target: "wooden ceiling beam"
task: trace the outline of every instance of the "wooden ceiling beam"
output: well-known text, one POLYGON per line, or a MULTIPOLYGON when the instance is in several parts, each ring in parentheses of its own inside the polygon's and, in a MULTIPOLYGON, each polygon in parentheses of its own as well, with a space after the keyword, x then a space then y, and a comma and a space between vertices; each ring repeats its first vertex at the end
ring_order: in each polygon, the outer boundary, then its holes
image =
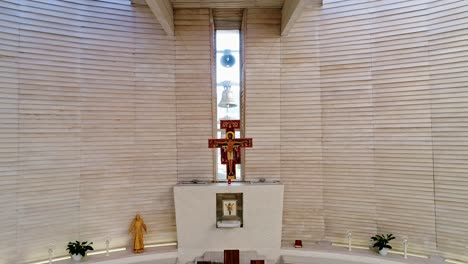
POLYGON ((322 0, 285 0, 282 10, 281 33, 282 36, 286 36, 289 32, 293 26, 300 17, 305 8, 309 3, 313 2, 322 4, 322 0))
POLYGON ((173 36, 174 34, 174 26, 173 9, 171 4, 169 0, 146 0, 147 5, 149 6, 152 12, 155 16, 156 18, 159 22, 166 33, 167 34, 173 36))

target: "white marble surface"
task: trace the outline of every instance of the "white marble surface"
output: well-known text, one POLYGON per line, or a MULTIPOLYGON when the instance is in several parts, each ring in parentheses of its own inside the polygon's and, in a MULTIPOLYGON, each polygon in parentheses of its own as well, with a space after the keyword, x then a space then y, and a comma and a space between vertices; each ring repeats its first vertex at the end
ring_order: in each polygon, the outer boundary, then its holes
POLYGON ((177 236, 179 253, 178 255, 180 263, 185 263, 203 255, 206 251, 222 251, 226 249, 238 249, 242 251, 254 250, 270 259, 277 259, 281 248, 283 197, 284 186, 280 184, 262 183, 263 184, 237 183, 230 184, 224 183, 214 183, 201 185, 181 184, 174 187, 175 204, 176 210, 177 236), (216 193, 243 193, 243 228, 216 228, 216 193))
POLYGON ((227 220, 223 221, 218 221, 217 224, 218 228, 240 228, 241 226, 241 222, 237 220, 227 220))

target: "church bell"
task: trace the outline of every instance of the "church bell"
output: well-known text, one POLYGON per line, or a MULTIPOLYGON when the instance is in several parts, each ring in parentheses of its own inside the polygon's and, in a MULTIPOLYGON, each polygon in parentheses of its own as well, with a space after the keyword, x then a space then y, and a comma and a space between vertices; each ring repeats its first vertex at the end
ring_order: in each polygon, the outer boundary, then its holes
POLYGON ((235 99, 234 94, 231 89, 231 82, 229 81, 224 81, 223 84, 224 88, 221 99, 218 105, 218 107, 225 108, 232 108, 237 106, 235 99))

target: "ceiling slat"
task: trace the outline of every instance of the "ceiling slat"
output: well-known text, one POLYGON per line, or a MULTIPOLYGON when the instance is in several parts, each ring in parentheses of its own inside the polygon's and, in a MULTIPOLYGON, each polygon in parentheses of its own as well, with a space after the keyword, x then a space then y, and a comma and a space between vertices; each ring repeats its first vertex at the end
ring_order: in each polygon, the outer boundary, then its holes
POLYGON ((284 0, 170 0, 174 8, 282 8, 284 0))

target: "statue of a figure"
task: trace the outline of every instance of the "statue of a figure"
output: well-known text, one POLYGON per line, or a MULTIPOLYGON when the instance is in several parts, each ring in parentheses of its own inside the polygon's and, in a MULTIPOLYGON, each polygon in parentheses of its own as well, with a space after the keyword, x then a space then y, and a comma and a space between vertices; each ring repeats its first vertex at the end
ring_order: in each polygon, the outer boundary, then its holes
POLYGON ((229 215, 231 215, 233 209, 233 205, 235 205, 229 202, 227 205, 226 203, 226 205, 229 215))
POLYGON ((129 233, 133 232, 134 235, 133 240, 133 249, 134 253, 142 253, 144 252, 144 248, 143 231, 147 232, 147 229, 145 224, 143 220, 140 216, 141 215, 137 214, 134 220, 133 220, 129 229, 129 233))

